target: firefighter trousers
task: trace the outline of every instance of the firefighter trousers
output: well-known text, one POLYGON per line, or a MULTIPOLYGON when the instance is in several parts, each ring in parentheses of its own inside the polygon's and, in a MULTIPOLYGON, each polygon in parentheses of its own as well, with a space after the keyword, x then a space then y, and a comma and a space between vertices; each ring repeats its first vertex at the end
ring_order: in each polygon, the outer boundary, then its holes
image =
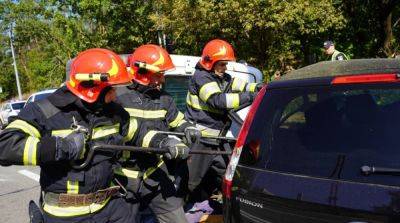
MULTIPOLYGON (((189 176, 188 183, 188 188, 190 195, 190 200, 195 202, 200 201, 206 200, 211 196, 214 191, 221 189, 222 180, 227 166, 228 161, 227 157, 223 157, 222 155, 212 155, 194 154, 189 158, 188 163, 189 176)), ((218 146, 213 146, 207 145, 200 143, 196 149, 213 150, 218 150, 218 146)))
POLYGON ((124 198, 115 197, 111 199, 105 207, 97 212, 85 215, 70 217, 58 217, 50 215, 45 212, 43 213, 44 221, 46 223, 136 223, 135 218, 137 214, 139 206, 138 204, 134 204, 126 202, 124 198))
MULTIPOLYGON (((180 186, 176 184, 176 177, 172 172, 176 171, 170 171, 164 166, 156 170, 153 174, 143 181, 140 191, 140 202, 143 207, 148 207, 155 215, 159 223, 165 223, 174 222, 179 223, 185 223, 187 222, 183 208, 183 193, 179 190, 180 186)), ((183 175, 179 177, 183 177, 182 181, 187 181, 183 175)), ((179 182, 181 185, 184 182, 179 182)), ((186 167, 186 161, 185 164, 186 167)))

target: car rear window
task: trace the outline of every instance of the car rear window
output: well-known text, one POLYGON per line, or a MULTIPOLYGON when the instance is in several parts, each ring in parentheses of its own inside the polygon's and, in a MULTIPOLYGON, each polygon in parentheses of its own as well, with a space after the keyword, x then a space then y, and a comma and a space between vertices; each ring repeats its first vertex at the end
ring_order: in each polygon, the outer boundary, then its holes
POLYGON ((21 102, 19 103, 12 103, 11 105, 13 109, 13 110, 17 110, 22 109, 25 103, 26 102, 21 102))
POLYGON ((339 179, 390 185, 400 185, 400 176, 376 175, 364 176, 359 169, 364 165, 393 168, 400 168, 400 141, 398 137, 400 130, 400 86, 395 84, 388 84, 384 85, 369 85, 316 87, 269 90, 262 101, 252 124, 242 154, 240 164, 281 172, 318 177, 339 179))
POLYGON ((188 82, 190 77, 188 76, 171 76, 169 75, 165 77, 166 81, 165 80, 164 90, 170 94, 173 97, 176 104, 179 110, 183 112, 186 110, 186 99, 188 88, 188 82))

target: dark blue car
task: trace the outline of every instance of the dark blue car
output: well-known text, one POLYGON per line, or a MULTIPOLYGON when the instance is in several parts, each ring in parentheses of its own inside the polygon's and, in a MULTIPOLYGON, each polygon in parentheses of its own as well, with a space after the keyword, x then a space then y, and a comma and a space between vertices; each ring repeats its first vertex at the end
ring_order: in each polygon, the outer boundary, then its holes
POLYGON ((288 222, 304 223, 319 222, 345 223, 350 222, 400 222, 400 59, 364 59, 356 60, 318 63, 295 71, 268 85, 261 91, 252 106, 239 135, 224 181, 224 222, 263 222, 267 223, 288 222))

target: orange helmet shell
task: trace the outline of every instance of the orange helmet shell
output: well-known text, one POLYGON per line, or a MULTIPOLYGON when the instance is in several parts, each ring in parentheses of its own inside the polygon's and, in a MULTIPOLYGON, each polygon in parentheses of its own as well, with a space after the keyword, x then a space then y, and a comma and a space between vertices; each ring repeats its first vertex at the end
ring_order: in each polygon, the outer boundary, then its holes
POLYGON ((133 80, 143 85, 148 85, 152 83, 163 82, 164 78, 163 73, 168 70, 174 69, 175 67, 169 54, 165 49, 157 45, 151 44, 146 44, 138 47, 128 59, 128 63, 130 67, 130 74, 133 75, 133 80), (142 62, 153 66, 157 66, 160 71, 156 72, 149 70, 139 72, 139 67, 135 66, 135 62, 142 62))
POLYGON ((78 54, 78 56, 72 62, 69 74, 69 80, 66 81, 66 85, 71 92, 86 102, 92 103, 96 101, 102 90, 109 86, 128 84, 131 82, 132 78, 128 73, 125 65, 122 59, 116 54, 110 50, 98 48, 92 48, 84 51, 78 54), (89 74, 102 73, 106 73, 110 76, 107 81, 90 81, 93 83, 87 85, 83 84, 83 81, 80 81, 75 78, 78 73, 89 74))
POLYGON ((212 69, 214 65, 217 61, 236 61, 236 60, 233 48, 229 43, 223 40, 218 39, 214 39, 214 40, 209 41, 206 45, 203 50, 202 55, 200 62, 201 65, 207 70, 212 70, 212 69))

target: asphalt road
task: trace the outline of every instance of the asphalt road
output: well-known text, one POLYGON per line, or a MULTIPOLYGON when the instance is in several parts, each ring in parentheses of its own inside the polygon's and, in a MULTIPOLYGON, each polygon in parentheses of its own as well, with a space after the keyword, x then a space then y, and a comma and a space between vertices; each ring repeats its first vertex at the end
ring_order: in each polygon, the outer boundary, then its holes
POLYGON ((28 210, 28 204, 30 200, 34 200, 38 202, 40 192, 39 181, 38 183, 40 170, 39 167, 15 166, 8 167, 0 167, 0 222, 15 223, 29 223, 28 210))

